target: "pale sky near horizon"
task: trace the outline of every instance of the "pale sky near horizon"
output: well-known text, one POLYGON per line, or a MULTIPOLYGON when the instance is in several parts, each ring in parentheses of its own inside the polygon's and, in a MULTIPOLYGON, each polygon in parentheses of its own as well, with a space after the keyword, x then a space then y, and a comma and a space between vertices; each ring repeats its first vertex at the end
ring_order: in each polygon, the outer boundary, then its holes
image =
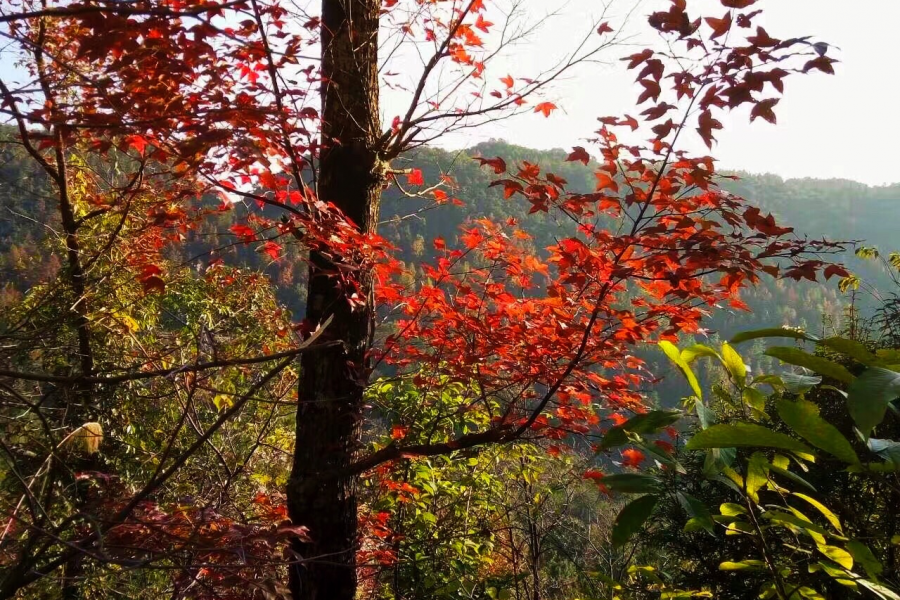
MULTIPOLYGON (((719 168, 776 174, 785 177, 846 178, 874 185, 900 182, 900 169, 892 141, 900 138, 900 84, 897 80, 898 69, 890 42, 900 20, 900 0, 761 0, 753 7, 765 10, 755 23, 764 25, 771 35, 783 38, 810 35, 840 48, 828 54, 840 60, 834 77, 820 74, 790 76, 786 81, 786 94, 776 108, 778 124, 774 126, 760 120, 750 125, 746 108, 721 119, 725 125, 711 154, 719 160, 719 168)), ((466 147, 491 138, 501 138, 515 144, 544 149, 578 146, 598 128, 597 117, 641 112, 633 106, 638 93, 632 72, 626 71, 620 57, 633 51, 627 47, 613 47, 604 56, 608 64, 582 65, 547 92, 545 96, 560 107, 549 119, 533 113, 448 136, 439 143, 448 148, 466 147)), ((522 0, 527 20, 541 22, 541 28, 489 71, 491 78, 499 78, 507 72, 523 77, 553 63, 581 37, 605 4, 609 4, 608 21, 618 30, 627 12, 634 10, 625 31, 645 36, 653 34, 645 20, 650 11, 668 6, 668 0, 522 0)), ((722 15, 725 11, 719 0, 689 0, 691 14, 722 15)), ((383 115, 388 124, 393 115, 405 112, 405 105, 393 102, 389 92, 383 94, 383 115)), ((14 77, 15 71, 6 59, 0 63, 0 76, 14 77)), ((705 153, 705 147, 698 142, 690 149, 705 153)))
MULTIPOLYGON (((785 177, 846 178, 874 185, 900 182, 900 167, 892 145, 900 136, 900 85, 895 55, 890 43, 900 22, 900 0, 762 0, 755 6, 765 10, 755 23, 764 25, 771 35, 782 38, 809 35, 841 48, 828 53, 840 60, 834 77, 820 74, 790 76, 786 81, 786 94, 776 109, 778 124, 774 126, 759 120, 749 125, 747 108, 723 120, 726 126, 712 152, 721 168, 776 174, 785 177)), ((625 71, 624 64, 616 61, 611 66, 587 65, 547 94, 561 108, 548 119, 534 113, 467 132, 465 140, 450 138, 441 144, 450 147, 468 146, 493 137, 529 147, 547 148, 580 146, 597 126, 596 117, 634 111, 633 103, 637 94, 632 73, 625 71)), ((549 19, 531 41, 517 48, 514 66, 520 74, 524 66, 563 51, 563 42, 579 35, 598 0, 569 0, 557 18, 549 19)), ((632 30, 648 30, 645 17, 656 5, 668 5, 660 0, 644 0, 631 19, 632 30)), ((688 7, 699 6, 707 15, 725 13, 718 0, 693 0, 688 7)), ((611 12, 621 16, 636 3, 632 0, 613 0, 611 12)), ((606 57, 613 59, 630 52, 627 48, 614 48, 606 57)), ((531 6, 550 6, 550 0, 531 0, 531 6)))

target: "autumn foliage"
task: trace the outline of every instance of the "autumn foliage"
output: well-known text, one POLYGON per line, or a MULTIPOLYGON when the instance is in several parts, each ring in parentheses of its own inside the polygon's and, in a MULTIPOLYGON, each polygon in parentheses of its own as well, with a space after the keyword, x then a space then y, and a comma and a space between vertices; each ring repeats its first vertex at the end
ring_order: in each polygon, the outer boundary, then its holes
MULTIPOLYGON (((444 455, 475 446, 596 434, 607 428, 613 413, 644 411, 640 389, 654 377, 634 352, 642 344, 697 333, 705 316, 720 307, 744 308, 739 291, 764 275, 797 279, 846 274, 818 256, 838 246, 801 238, 740 198, 721 191, 713 157, 688 154, 678 143, 697 135, 711 150, 728 110, 773 123, 786 78, 813 71, 834 72, 826 47, 807 38, 775 38, 759 25, 754 0, 724 1, 717 15, 697 15, 681 0, 648 17, 666 47, 644 49, 622 58, 637 83, 636 115, 602 117, 588 144, 573 147, 567 160, 591 166, 597 183, 591 192, 571 190, 567 181, 537 165, 490 156, 477 158, 505 198, 562 222, 557 244, 537 249, 524 224, 473 216, 456 240, 430 239, 435 258, 410 290, 390 243, 344 216, 347 198, 321 197, 319 181, 344 175, 324 172, 321 158, 349 149, 374 159, 360 186, 370 199, 391 185, 435 212, 442 203, 465 204, 455 195, 452 173, 435 182, 396 160, 405 152, 452 132, 521 113, 523 118, 557 118, 557 105, 544 95, 551 81, 619 42, 618 29, 605 20, 593 24, 587 36, 548 73, 512 74, 491 71, 492 52, 515 41, 499 30, 503 12, 491 2, 398 0, 366 5, 390 49, 414 49, 424 56, 410 86, 386 68, 380 86, 405 91, 408 109, 362 142, 331 137, 320 104, 333 75, 322 71, 318 57, 323 17, 275 0, 196 1, 142 0, 125 4, 91 0, 54 4, 28 1, 3 4, 4 37, 19 50, 32 85, 0 84, 2 110, 14 123, 25 151, 51 180, 62 218, 68 267, 60 281, 76 300, 63 320, 74 330, 68 375, 33 372, 21 354, 4 358, 3 380, 19 399, 34 393, 27 382, 53 382, 72 390, 66 401, 84 408, 55 418, 54 428, 73 428, 87 415, 114 423, 116 413, 109 386, 124 380, 159 381, 158 394, 184 410, 160 439, 176 440, 187 422, 197 434, 182 444, 160 444, 150 476, 131 469, 129 486, 107 488, 118 473, 82 475, 106 491, 89 502, 73 500, 60 519, 32 521, 17 509, 8 516, 16 525, 2 597, 23 591, 57 569, 77 569, 78 557, 116 565, 163 556, 177 564, 175 587, 194 597, 240 597, 242 580, 257 581, 267 593, 281 594, 282 565, 316 561, 296 550, 317 539, 319 523, 289 522, 276 488, 249 502, 230 497, 229 486, 249 475, 229 470, 219 497, 223 510, 155 501, 208 441, 233 419, 302 354, 344 351, 340 315, 369 315, 379 322, 359 360, 343 360, 360 393, 351 417, 366 420, 360 399, 371 377, 383 367, 427 394, 460 385, 462 402, 451 415, 432 415, 435 423, 478 423, 429 437, 430 422, 391 422, 387 439, 363 450, 360 435, 335 445, 348 449, 342 469, 318 475, 323 483, 375 477, 409 458, 444 455), (204 221, 236 210, 242 203, 253 208, 219 234, 219 246, 248 246, 272 262, 311 261, 311 279, 327 276, 344 308, 311 321, 271 310, 272 342, 237 347, 226 357, 212 351, 199 330, 193 358, 174 351, 180 344, 113 347, 97 329, 110 280, 93 276, 92 265, 103 264, 141 297, 167 297, 187 276, 166 258, 166 251, 185 242, 204 221), (226 397, 211 391, 217 417, 200 428, 189 415, 198 377, 237 366, 242 370, 226 397), (90 234, 86 224, 99 215, 112 220, 90 234), (246 565, 228 562, 239 545, 246 565), (96 166, 78 169, 74 157, 96 166), (81 510, 100 520, 95 528, 81 510)), ((355 549, 366 563, 391 562, 385 518, 376 512, 344 525, 365 535, 358 547, 344 548, 344 567, 353 571, 355 549)), ((616 458, 627 468, 639 468, 646 458, 636 450, 616 458)), ((207 279, 219 277, 220 256, 201 259, 207 279)), ((35 481, 56 472, 41 465, 27 475, 35 481)), ((52 464, 53 441, 41 446, 52 464)), ((326 0, 323 13, 343 4, 326 0)), ((377 215, 377 201, 361 208, 377 215)), ((261 432, 252 449, 265 446, 261 432)))

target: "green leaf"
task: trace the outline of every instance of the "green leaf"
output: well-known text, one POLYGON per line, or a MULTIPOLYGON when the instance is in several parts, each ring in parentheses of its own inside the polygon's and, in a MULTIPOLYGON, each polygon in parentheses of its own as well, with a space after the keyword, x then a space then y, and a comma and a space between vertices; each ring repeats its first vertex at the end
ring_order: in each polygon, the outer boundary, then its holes
POLYGON ((659 346, 664 352, 673 364, 677 366, 685 377, 697 397, 702 399, 702 391, 696 376, 693 372, 688 363, 683 360, 680 352, 676 346, 670 342, 664 340, 659 342, 659 346))
POLYGON ((880 457, 890 462, 900 464, 900 443, 891 440, 883 439, 869 438, 867 442, 867 447, 880 457))
POLYGON ((727 502, 720 505, 720 514, 727 516, 736 516, 747 513, 747 509, 738 504, 734 503, 729 503, 727 502))
POLYGON ((780 378, 786 391, 793 394, 801 394, 818 385, 822 382, 822 377, 790 373, 781 373, 780 378))
POLYGON ((793 495, 807 502, 819 511, 839 533, 843 534, 843 530, 840 521, 834 513, 819 501, 807 495, 799 493, 794 493, 793 495))
POLYGON ((713 349, 707 346, 700 344, 696 344, 682 350, 681 351, 680 356, 685 363, 689 365, 698 358, 703 357, 709 357, 721 360, 720 355, 713 349))
POLYGON ((874 555, 867 545, 857 540, 851 540, 846 543, 846 547, 852 556, 855 562, 862 565, 868 576, 875 579, 883 573, 883 565, 874 555))
POLYGON ((782 399, 776 402, 778 413, 782 420, 795 432, 812 445, 827 452, 846 463, 855 464, 860 462, 849 441, 832 425, 820 416, 818 406, 809 401, 801 400, 793 401, 782 399))
POLYGON ((655 477, 648 475, 633 473, 621 473, 606 476, 602 480, 602 484, 611 490, 624 493, 650 493, 659 491, 660 487, 660 481, 655 477))
POLYGON ((714 448, 709 450, 705 458, 702 473, 706 478, 712 478, 719 473, 725 468, 729 467, 733 464, 736 457, 736 448, 714 448))
POLYGON ((888 403, 900 396, 900 373, 879 367, 870 367, 853 381, 848 389, 847 403, 850 414, 863 436, 867 439, 874 427, 881 423, 884 417, 888 403))
POLYGON ((716 448, 747 447, 759 447, 778 448, 806 455, 812 455, 812 450, 804 444, 784 434, 773 431, 765 427, 749 423, 740 422, 731 424, 717 424, 699 432, 692 437, 685 446, 689 450, 716 448))
POLYGON ((834 562, 846 569, 852 569, 854 563, 853 558, 850 553, 836 546, 822 545, 818 545, 817 547, 820 552, 834 562))
POLYGON ((798 516, 777 510, 770 510, 763 513, 763 517, 776 523, 789 525, 803 530, 813 538, 823 540, 822 536, 826 535, 828 532, 822 527, 813 523, 807 519, 802 518, 798 516))
POLYGON ((797 348, 789 347, 773 347, 766 350, 765 354, 778 359, 785 363, 803 367, 811 370, 821 375, 829 377, 845 383, 849 383, 853 381, 854 377, 844 366, 834 362, 808 353, 797 348))
POLYGON ((712 535, 714 531, 714 523, 711 512, 705 504, 693 496, 683 492, 677 492, 676 495, 681 505, 689 516, 699 524, 704 529, 712 535))
POLYGON ((760 452, 754 452, 749 459, 747 473, 745 480, 745 486, 747 494, 755 501, 758 502, 757 491, 763 487, 768 483, 768 478, 769 464, 764 454, 760 452))
POLYGON ((617 517, 614 524, 612 532, 612 542, 615 547, 621 547, 636 533, 640 530, 652 513, 659 499, 657 495, 645 495, 633 501, 624 507, 617 517))
POLYGON ((879 358, 868 350, 865 345, 858 341, 840 337, 832 337, 823 340, 819 343, 828 348, 846 355, 860 363, 869 366, 880 363, 879 358))
POLYGON ((790 480, 815 493, 819 492, 814 486, 798 475, 780 466, 770 465, 770 471, 780 475, 790 480))
POLYGON ((816 565, 810 565, 808 569, 810 573, 816 572, 820 570, 824 572, 833 579, 837 583, 855 590, 857 589, 856 582, 848 577, 859 577, 852 573, 849 573, 845 570, 830 562, 817 561, 816 565))
POLYGON ((706 406, 699 398, 695 400, 695 407, 702 429, 706 429, 712 424, 716 422, 716 415, 714 411, 706 406))
POLYGON ((749 559, 737 562, 727 561, 720 563, 719 570, 726 571, 764 570, 766 566, 762 560, 749 559))
POLYGON ((682 411, 666 410, 655 410, 636 415, 623 424, 610 428, 604 436, 601 447, 606 449, 629 443, 627 432, 642 434, 655 433, 676 422, 683 416, 682 411))
POLYGON ((745 385, 747 373, 747 369, 741 357, 733 348, 729 343, 722 344, 722 361, 735 383, 741 388, 745 385))
POLYGON ((767 398, 763 393, 756 389, 751 387, 748 387, 743 390, 742 399, 745 404, 759 413, 765 414, 765 407, 767 398))
POLYGON ((798 330, 783 328, 765 328, 762 329, 744 332, 738 334, 731 338, 730 343, 737 344, 742 342, 760 338, 779 337, 784 337, 814 341, 818 339, 814 336, 798 330))
POLYGON ((880 584, 864 579, 858 579, 856 583, 868 589, 883 600, 900 600, 900 595, 880 584))

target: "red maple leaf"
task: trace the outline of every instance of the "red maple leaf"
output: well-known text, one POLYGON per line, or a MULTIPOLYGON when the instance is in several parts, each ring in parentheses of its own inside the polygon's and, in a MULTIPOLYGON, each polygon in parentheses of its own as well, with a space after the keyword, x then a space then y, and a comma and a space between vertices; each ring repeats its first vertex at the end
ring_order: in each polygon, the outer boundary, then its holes
POLYGON ((229 230, 245 242, 251 242, 256 239, 256 235, 253 229, 245 225, 241 224, 235 224, 229 230))
POLYGON ((282 246, 270 240, 271 241, 266 241, 260 249, 261 252, 269 256, 273 261, 279 259, 281 255, 282 246))
POLYGON ((751 122, 760 117, 772 124, 776 124, 776 116, 772 109, 780 100, 776 98, 772 98, 763 100, 754 105, 751 110, 750 117, 751 122))
POLYGON ((566 161, 572 162, 579 161, 586 165, 589 163, 591 158, 587 151, 581 146, 575 146, 572 152, 567 156, 566 161))
POLYGON ((406 174, 406 181, 408 185, 415 186, 420 186, 424 185, 424 179, 423 174, 421 170, 416 167, 406 174))
POLYGON ((485 20, 481 14, 479 14, 477 19, 475 23, 475 27, 481 30, 486 33, 488 33, 490 28, 494 23, 485 20))
POLYGON ((550 102, 543 102, 536 105, 534 112, 538 112, 542 113, 545 117, 549 117, 552 111, 556 110, 557 106, 550 102))
POLYGON ((645 459, 644 453, 636 449, 630 448, 622 451, 622 465, 626 467, 635 468, 639 467, 640 465, 645 459))
POLYGON ((501 174, 505 172, 507 168, 505 161, 499 157, 488 159, 480 157, 474 157, 474 159, 480 162, 481 166, 487 165, 491 167, 495 174, 501 174))

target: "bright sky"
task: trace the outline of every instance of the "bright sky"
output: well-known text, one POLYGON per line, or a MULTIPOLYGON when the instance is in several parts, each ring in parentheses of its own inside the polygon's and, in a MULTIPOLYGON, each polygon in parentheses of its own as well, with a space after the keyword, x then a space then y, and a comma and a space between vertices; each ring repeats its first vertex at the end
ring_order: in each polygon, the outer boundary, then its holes
MULTIPOLYGON (((788 77, 785 97, 776 108, 777 127, 758 120, 750 126, 746 109, 725 122, 726 127, 713 151, 721 168, 774 173, 786 177, 847 178, 876 185, 900 181, 900 168, 893 141, 900 139, 900 87, 894 39, 900 19, 900 0, 761 0, 755 7, 766 10, 757 20, 772 36, 785 38, 812 35, 841 49, 828 52, 840 60, 834 77, 821 74, 788 77)), ((561 108, 548 119, 534 114, 467 132, 467 140, 451 139, 445 144, 457 147, 493 137, 530 147, 547 148, 576 146, 597 127, 596 117, 633 111, 635 92, 632 73, 625 72, 623 62, 606 66, 588 64, 549 94, 561 108)), ((588 23, 587 15, 595 11, 601 0, 570 0, 559 17, 549 19, 532 43, 519 47, 511 71, 523 75, 523 66, 556 57, 565 48, 564 41, 576 38, 588 23)), ((655 5, 669 5, 665 0, 645 0, 632 18, 633 30, 649 30, 644 17, 655 5)), ((687 6, 701 6, 707 15, 725 14, 717 0, 693 0, 687 6)), ((611 11, 620 16, 635 6, 634 0, 613 0, 611 11)), ((549 0, 529 0, 530 11, 549 6, 549 0)), ((628 49, 613 49, 610 59, 629 53, 628 49)))
MULTIPOLYGON (((818 74, 788 77, 785 97, 777 107, 777 127, 761 121, 749 125, 746 109, 722 120, 726 127, 712 153, 720 161, 719 167, 792 177, 845 178, 877 185, 900 181, 900 168, 893 144, 900 136, 896 51, 892 44, 900 18, 900 0, 760 0, 754 8, 765 9, 756 22, 765 26, 771 35, 784 38, 811 35, 841 49, 828 52, 841 61, 836 67, 837 76, 818 74)), ((633 51, 626 47, 612 48, 605 56, 608 64, 582 65, 546 94, 561 108, 548 119, 534 113, 452 135, 440 141, 445 147, 460 148, 491 138, 501 138, 520 145, 539 148, 568 148, 581 144, 598 128, 597 117, 633 112, 637 93, 632 74, 618 58, 633 51)), ((490 76, 499 78, 505 72, 524 77, 556 62, 584 33, 605 2, 609 2, 608 21, 618 29, 627 13, 633 12, 625 31, 655 36, 646 23, 646 15, 657 7, 668 7, 668 0, 521 0, 528 21, 544 23, 528 42, 514 48, 505 62, 491 67, 490 76), (542 18, 553 11, 557 16, 542 18)), ((689 0, 689 10, 707 15, 725 14, 719 0, 689 0)), ((383 94, 385 121, 406 108, 393 102, 390 92, 383 94)), ((0 77, 18 79, 6 55, 0 63, 0 77)), ((705 152, 705 147, 698 143, 696 152, 705 152)))

